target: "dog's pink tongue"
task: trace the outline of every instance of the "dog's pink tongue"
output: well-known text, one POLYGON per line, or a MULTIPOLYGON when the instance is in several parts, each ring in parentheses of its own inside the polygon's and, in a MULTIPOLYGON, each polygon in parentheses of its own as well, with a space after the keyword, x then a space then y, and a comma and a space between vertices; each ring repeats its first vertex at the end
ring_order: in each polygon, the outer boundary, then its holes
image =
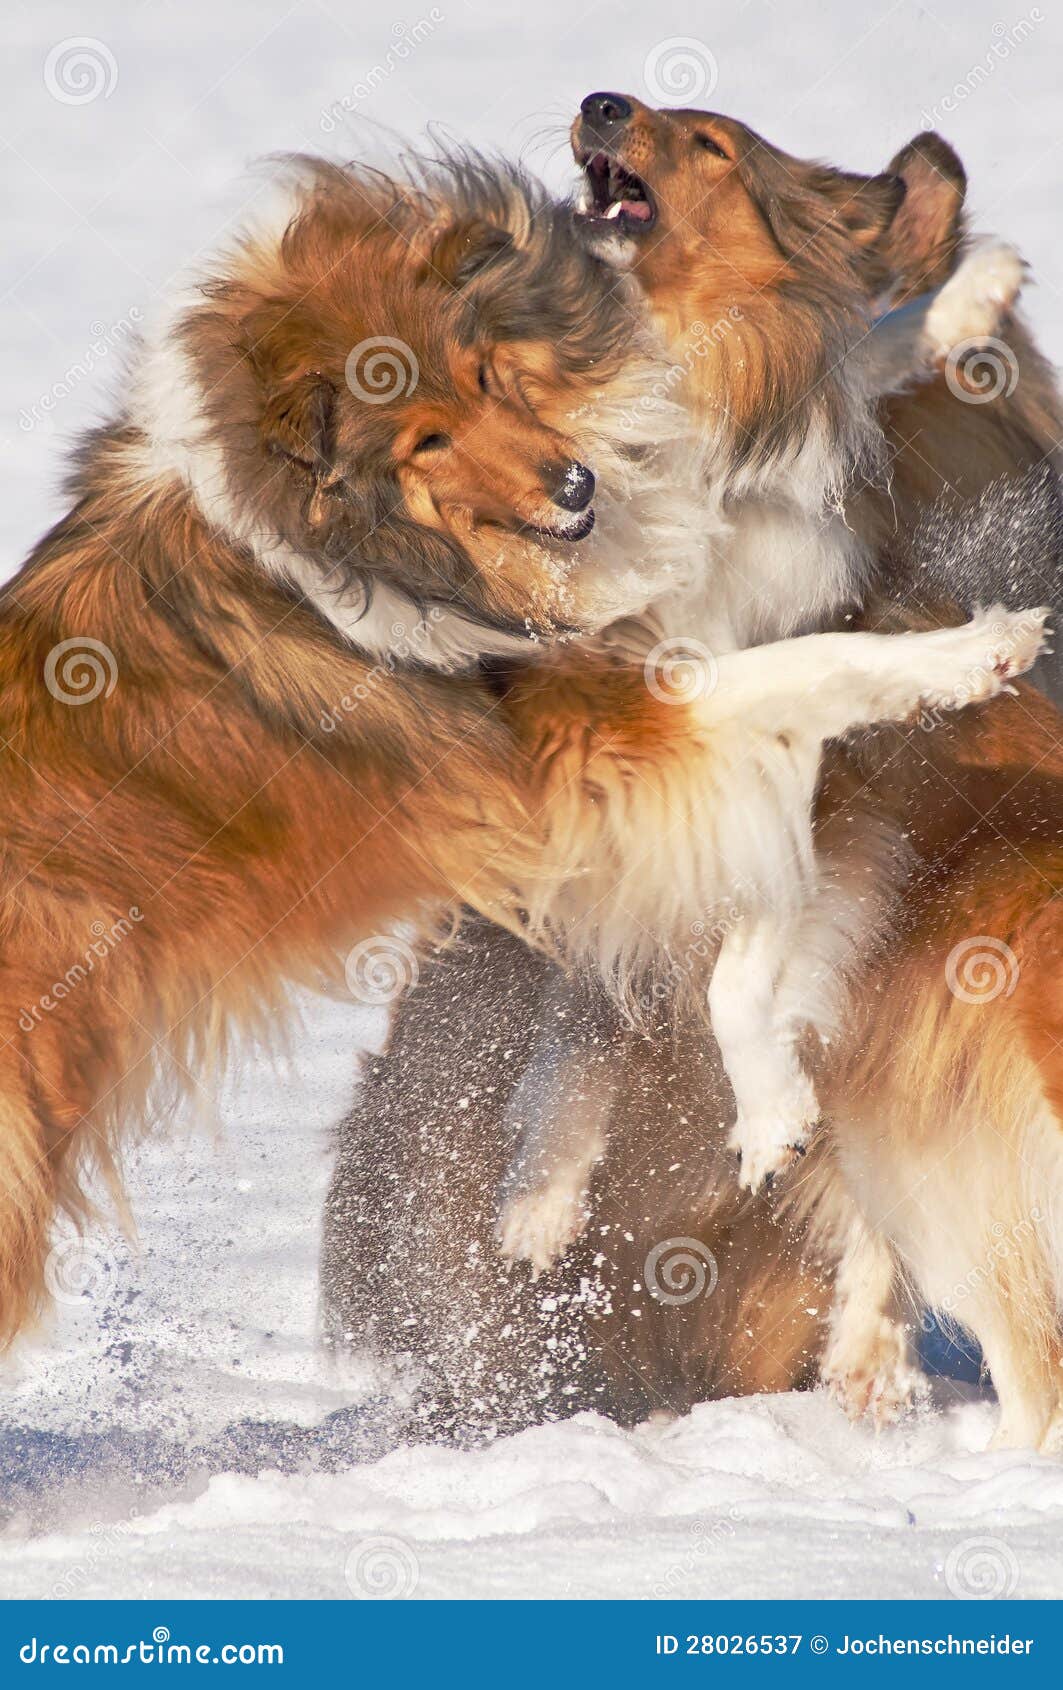
POLYGON ((630 217, 641 220, 648 220, 651 215, 651 208, 648 202, 643 200, 621 201, 621 212, 630 217))

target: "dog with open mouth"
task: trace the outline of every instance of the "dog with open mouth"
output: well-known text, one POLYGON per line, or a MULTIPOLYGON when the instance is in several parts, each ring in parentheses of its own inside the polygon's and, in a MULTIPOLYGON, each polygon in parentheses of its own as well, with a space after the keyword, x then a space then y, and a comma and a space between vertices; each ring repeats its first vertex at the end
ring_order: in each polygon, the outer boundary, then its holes
MULTIPOLYGON (((891 285, 902 296, 907 279, 929 269, 929 256, 914 246, 899 260, 885 252, 904 192, 898 185, 836 173, 818 199, 814 187, 830 173, 819 171, 812 188, 802 178, 786 211, 792 233, 791 262, 776 248, 773 262, 783 284, 770 291, 765 249, 755 252, 758 286, 744 289, 745 326, 731 365, 715 339, 706 348, 706 364, 674 358, 669 392, 676 391, 675 370, 690 377, 684 396, 696 411, 721 418, 720 439, 708 441, 707 454, 718 503, 733 526, 736 509, 749 519, 749 530, 736 544, 730 558, 744 576, 741 597, 719 560, 707 577, 706 603, 685 603, 683 629, 688 641, 708 629, 715 640, 721 619, 735 606, 744 614, 744 638, 771 638, 773 616, 796 628, 826 614, 825 602, 843 581, 843 594, 857 600, 874 572, 874 560, 842 519, 832 525, 830 518, 854 461, 863 462, 857 436, 866 423, 867 403, 855 403, 853 389, 826 394, 821 408, 808 397, 822 388, 821 374, 834 369, 847 342, 839 324, 847 307, 852 320, 869 326, 875 299, 891 285), (784 371, 790 358, 808 383, 803 393, 792 378, 778 399, 773 393, 759 403, 763 430, 756 432, 757 406, 747 403, 752 390, 738 392, 743 407, 737 419, 719 368, 737 367, 751 336, 767 340, 769 352, 781 344, 784 371), (832 220, 835 206, 847 205, 842 229, 832 220), (802 531, 792 526, 803 510, 809 526, 802 531), (703 377, 705 365, 715 374, 715 411, 712 407, 713 376, 703 377), (797 340, 796 357, 786 341, 788 334, 797 340), (755 308, 760 294, 767 294, 762 313, 755 308), (781 422, 787 408, 792 413, 786 429, 781 422), (795 532, 801 532, 805 545, 794 543, 795 532), (809 235, 822 234, 819 248, 809 235)), ((581 1225, 588 1183, 604 1148, 603 1127, 618 1090, 608 1079, 610 1040, 601 1038, 592 1022, 589 1035, 564 1027, 586 1018, 562 989, 558 998, 548 992, 542 1004, 542 1046, 529 1052, 524 1072, 536 1082, 522 1094, 519 1088, 504 1119, 495 1123, 501 1142, 517 1142, 504 1177, 503 1250, 512 1257, 527 1255, 541 1268, 553 1262, 581 1225), (538 1130, 567 1111, 561 1144, 538 1130), (557 1149, 571 1158, 558 1168, 557 1149), (571 1086, 574 1045, 577 1082, 571 1086)), ((410 1285, 392 1286, 394 1321, 379 1305, 373 1312, 362 1299, 365 1285, 380 1285, 372 1250, 374 1201, 365 1201, 366 1189, 376 1190, 380 1171, 369 1169, 353 1141, 330 1198, 326 1235, 326 1296, 342 1328, 358 1331, 376 1319, 395 1334, 399 1347, 417 1321, 410 1285)), ((664 944, 658 917, 645 924, 642 913, 675 860, 670 827, 679 818, 672 812, 654 835, 653 861, 645 859, 641 881, 629 876, 624 888, 629 923, 647 943, 664 944)), ((542 766, 550 783, 580 792, 564 756, 565 736, 551 695, 543 690, 530 701, 542 718, 542 766)), ((995 312, 1009 303, 1019 279, 1019 268, 998 248, 968 274, 968 305, 977 328, 978 313, 991 306, 1001 267, 1008 283, 995 312)), ((390 1119, 403 1120, 406 1112, 402 1081, 392 1085, 387 1059, 378 1068, 351 1135, 371 1134, 381 1098, 386 1096, 390 1119)), ((450 1024, 462 997, 460 961, 447 966, 448 986, 437 994, 421 990, 422 1015, 436 1016, 445 1002, 450 1024)), ((581 796, 600 813, 614 803, 614 789, 606 783, 608 760, 602 756, 581 796)), ((654 221, 637 211, 630 215, 640 240, 659 216, 654 191, 640 175, 638 185, 654 221)), ((491 1075, 488 1057, 481 1087, 463 1081, 463 1110, 483 1086, 493 1097, 505 1089, 501 1075, 491 1075)), ((840 888, 832 919, 846 899, 864 900, 866 863, 840 888)), ((397 1045, 402 1075, 408 1076, 418 1054, 415 1031, 397 1045)), ((616 178, 621 204, 638 205, 629 172, 616 178)), ((587 690, 581 719, 605 725, 600 705, 587 690)), ((649 302, 666 328, 676 313, 651 295, 649 302)), ((757 219, 747 210, 745 248, 753 254, 757 219)), ((495 1035, 489 1028, 484 1035, 499 1049, 515 1041, 515 1033, 495 1035)), ((471 966, 478 974, 486 968, 484 943, 477 945, 471 966)), ((940 341, 922 350, 929 362, 922 375, 945 350, 940 341)), ((578 952, 579 922, 567 926, 568 941, 578 952)), ((449 1227, 459 1244, 466 1235, 453 1216, 449 1227)), ((885 903, 896 881, 890 871, 882 888, 885 903)), ((714 315, 720 320, 727 297, 720 289, 714 315)), ((432 1323, 433 1353, 446 1348, 432 1323)), ((612 1236, 622 1236, 622 1210, 613 1223, 612 1236)), ((594 220, 612 226, 626 212, 594 220)), ((603 823, 603 841, 612 849, 607 818, 603 823)), ((713 318, 713 308, 697 312, 702 323, 713 318)), ((671 625, 657 619, 654 631, 667 633, 671 625)), ((645 765, 628 758, 637 779, 645 765)), ((708 929, 708 899, 699 913, 708 929)), ((419 1119, 416 1136, 424 1143, 424 1123, 419 1119)), ((421 1036, 427 1051, 430 1037, 422 1022, 421 1036)), ((874 363, 876 340, 865 354, 874 363)), ((508 695, 520 702, 519 683, 508 695)), ((444 1130, 450 1139, 456 1131, 453 1121, 444 1130)), ((851 930, 843 931, 843 943, 851 943, 851 930)), ((796 1271, 794 1296, 802 1295, 796 1271)), ((473 1318, 472 1305, 458 1307, 473 1318)), ((741 814, 741 800, 728 795, 741 814)), ((887 871, 889 850, 881 852, 887 871)), ((630 1201, 639 1203, 637 1186, 630 1201)), ((763 356, 754 366, 763 372, 763 356)), ((478 1375, 477 1391, 486 1387, 478 1375)), ((884 323, 879 335, 890 336, 884 323)))
MULTIPOLYGON (((593 246, 615 260, 617 239, 637 246, 626 257, 675 356, 683 397, 706 422, 707 476, 726 525, 715 538, 716 566, 699 586, 654 607, 657 624, 677 642, 685 635, 713 652, 752 645, 866 598, 873 562, 838 507, 859 495, 858 478, 874 479, 878 429, 870 405, 943 363, 956 327, 985 331, 1016 295, 1023 271, 1016 254, 999 246, 973 252, 938 293, 871 320, 872 300, 897 285, 887 244, 907 186, 892 174, 864 178, 790 160, 739 124, 698 113, 652 113, 621 95, 595 94, 584 101, 573 142, 587 184, 577 215, 593 246), (696 240, 687 226, 699 214, 696 240)), ((728 860, 732 886, 746 886, 720 944, 707 990, 712 1022, 738 1107, 729 1142, 739 1155, 742 1183, 754 1190, 805 1150, 820 1113, 800 1048, 813 1028, 823 1041, 837 1026, 827 979, 841 995, 847 951, 864 952, 888 906, 888 888, 861 858, 860 829, 851 830, 835 863, 831 830, 820 832, 822 887, 797 914, 776 861, 765 874, 765 834, 786 838, 799 861, 812 858, 793 813, 811 814, 819 748, 780 829, 759 815, 756 792, 743 792, 732 775, 732 805, 747 829, 728 860), (869 898, 854 892, 861 879, 879 887, 869 898), (854 920, 843 886, 867 919, 854 920)), ((504 1247, 543 1266, 572 1238, 590 1170, 571 1133, 555 1118, 551 1140, 534 1133, 519 1140, 520 1176, 507 1196, 502 1226, 504 1247)), ((904 827, 885 805, 867 805, 865 850, 877 858, 893 829, 898 862, 904 827)), ((626 912, 641 930, 653 932, 653 910, 629 891, 626 912)), ((779 724, 788 756, 801 760, 794 726, 779 724)), ((721 906, 706 896, 702 910, 714 921, 721 906)), ((521 1118, 529 1114, 519 1089, 513 1106, 521 1118)), ((761 787, 771 786, 761 761, 761 787)))
MULTIPOLYGON (((586 915, 585 933, 618 926, 618 845, 639 854, 672 789, 701 791, 726 733, 728 712, 753 684, 742 653, 724 653, 715 697, 676 705, 593 637, 703 574, 708 519, 698 444, 683 407, 659 400, 668 373, 658 342, 575 236, 566 212, 516 174, 461 161, 417 181, 293 160, 272 213, 207 260, 167 309, 131 369, 120 414, 85 441, 71 483, 71 509, 35 548, 0 602, 0 665, 4 666, 4 942, 0 953, 0 1331, 14 1335, 43 1298, 50 1221, 85 1204, 79 1169, 86 1157, 107 1166, 118 1135, 223 1047, 229 1027, 262 1025, 280 990, 338 974, 398 923, 430 935, 466 905, 535 938, 586 915), (624 758, 643 762, 604 889, 591 873, 603 836, 582 806, 551 803, 540 700, 591 780, 624 758), (87 968, 79 959, 101 923, 125 941, 87 968)), ((1003 686, 1041 638, 1004 639, 983 616, 966 628, 897 638, 863 634, 795 642, 798 672, 840 671, 848 679, 830 723, 907 714, 922 699, 949 705, 976 657, 987 661, 986 692, 1003 686)))

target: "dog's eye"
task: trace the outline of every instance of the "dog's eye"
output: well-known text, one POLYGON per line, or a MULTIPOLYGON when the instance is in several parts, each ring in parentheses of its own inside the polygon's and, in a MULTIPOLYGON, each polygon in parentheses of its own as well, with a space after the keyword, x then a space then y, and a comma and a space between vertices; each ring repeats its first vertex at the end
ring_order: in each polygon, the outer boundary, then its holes
POLYGON ((696 137, 696 142, 698 146, 720 158, 727 159, 728 155, 712 136, 700 132, 696 137))
POLYGON ((490 377, 490 373, 486 363, 481 363, 478 370, 478 382, 480 389, 485 395, 491 393, 490 377))
POLYGON ((434 432, 423 437, 416 443, 413 449, 416 453, 436 451, 448 447, 451 443, 450 435, 440 432, 434 432))

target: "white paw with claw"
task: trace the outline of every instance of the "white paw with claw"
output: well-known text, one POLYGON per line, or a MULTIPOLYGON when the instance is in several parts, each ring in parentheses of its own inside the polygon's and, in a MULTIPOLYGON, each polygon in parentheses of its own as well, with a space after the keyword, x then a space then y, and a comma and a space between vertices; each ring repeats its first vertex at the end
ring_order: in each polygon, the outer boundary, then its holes
POLYGON ((529 1261, 535 1277, 553 1267, 581 1234, 587 1222, 586 1193, 582 1183, 557 1174, 546 1185, 507 1199, 500 1213, 497 1233, 501 1255, 508 1261, 529 1261))
POLYGON ((820 1109, 813 1085, 806 1075, 801 1074, 795 1079, 788 1095, 755 1111, 740 1111, 727 1143, 739 1156, 738 1180, 741 1187, 755 1193, 767 1179, 784 1172, 805 1149, 820 1122, 820 1109))
POLYGON ((990 699, 1005 690, 1009 682, 1028 671, 1045 648, 1047 607, 1012 613, 998 605, 977 613, 967 624, 921 636, 919 663, 925 662, 922 696, 925 707, 956 708, 990 699))

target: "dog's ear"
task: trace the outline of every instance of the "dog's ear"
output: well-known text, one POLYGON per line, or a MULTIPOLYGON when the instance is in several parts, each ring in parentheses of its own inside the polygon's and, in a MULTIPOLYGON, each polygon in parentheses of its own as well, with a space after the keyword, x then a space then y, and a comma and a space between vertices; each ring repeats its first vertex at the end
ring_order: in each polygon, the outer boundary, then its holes
POLYGON ((788 258, 803 255, 813 264, 831 250, 837 260, 875 252, 897 215, 905 197, 905 183, 896 175, 885 173, 872 176, 850 173, 788 157, 757 138, 740 161, 747 189, 759 205, 780 248, 788 258))
POLYGON ((832 203, 833 219, 849 238, 861 246, 873 246, 884 238, 900 212, 906 195, 906 185, 900 176, 891 172, 868 176, 831 170, 820 185, 832 203))
POLYGON ((958 155, 939 134, 929 131, 919 134, 897 153, 888 168, 906 183, 905 200, 882 242, 883 257, 906 293, 917 294, 941 286, 951 272, 963 230, 963 211, 967 183, 966 174, 958 155))
POLYGON ((263 443, 267 450, 294 460, 319 477, 327 475, 332 468, 334 449, 334 421, 336 397, 333 385, 319 372, 307 372, 268 393, 262 415, 261 430, 263 443))
POLYGON ((428 233, 423 246, 423 274, 434 276, 459 290, 513 248, 513 236, 505 228, 477 217, 470 217, 459 221, 434 226, 428 233))

